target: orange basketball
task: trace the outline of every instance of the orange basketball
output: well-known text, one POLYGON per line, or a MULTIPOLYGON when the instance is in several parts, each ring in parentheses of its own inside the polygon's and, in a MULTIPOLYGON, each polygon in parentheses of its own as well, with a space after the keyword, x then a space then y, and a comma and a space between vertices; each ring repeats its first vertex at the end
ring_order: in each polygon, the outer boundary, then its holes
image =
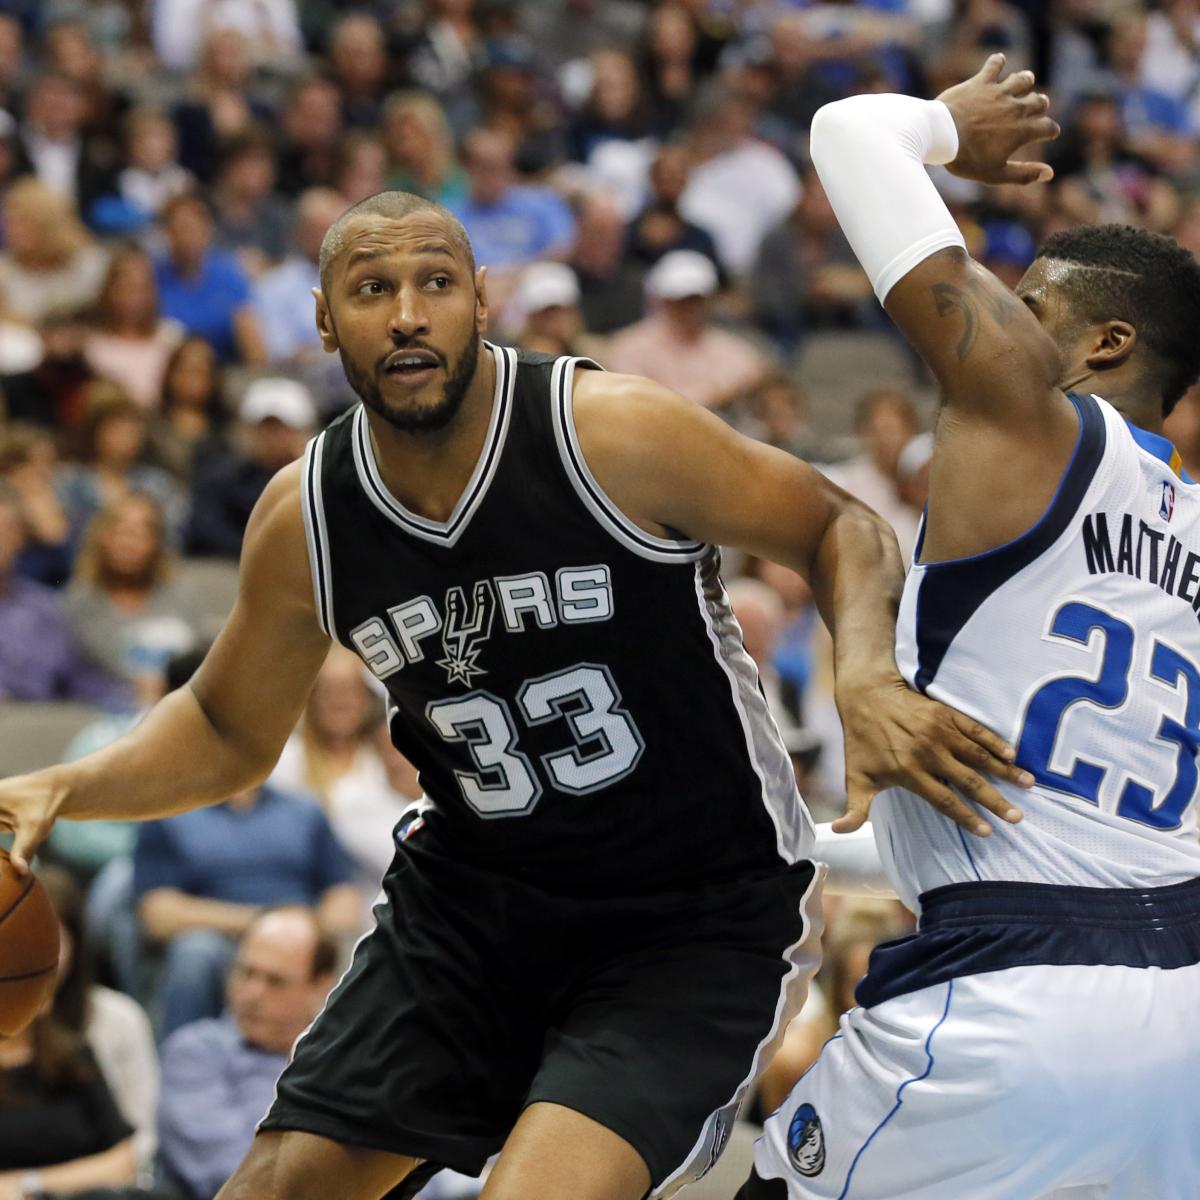
POLYGON ((11 1036, 22 1031, 45 1006, 55 988, 60 946, 60 928, 51 900, 41 883, 32 874, 20 879, 12 868, 7 852, 0 851, 0 1036, 11 1036))

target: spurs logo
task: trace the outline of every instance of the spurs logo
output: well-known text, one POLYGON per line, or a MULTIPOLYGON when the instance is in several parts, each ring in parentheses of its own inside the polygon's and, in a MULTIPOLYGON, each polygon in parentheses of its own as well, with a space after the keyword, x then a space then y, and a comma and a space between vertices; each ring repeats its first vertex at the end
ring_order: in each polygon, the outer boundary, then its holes
POLYGON ((491 634, 496 605, 494 592, 490 580, 481 580, 474 585, 472 605, 468 616, 466 597, 462 588, 454 587, 447 591, 445 605, 446 613, 442 631, 442 644, 445 656, 436 663, 446 670, 449 682, 470 686, 475 676, 486 674, 486 669, 477 665, 478 657, 491 634))

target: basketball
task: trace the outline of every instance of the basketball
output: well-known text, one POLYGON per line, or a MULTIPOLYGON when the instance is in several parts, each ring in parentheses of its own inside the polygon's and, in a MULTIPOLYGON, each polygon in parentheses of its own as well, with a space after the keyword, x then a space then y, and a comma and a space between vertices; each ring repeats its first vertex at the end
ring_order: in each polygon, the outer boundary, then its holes
POLYGON ((53 993, 57 976, 60 942, 59 923, 47 892, 34 875, 19 878, 11 866, 8 853, 0 850, 0 1036, 9 1037, 21 1032, 43 1008, 53 993))

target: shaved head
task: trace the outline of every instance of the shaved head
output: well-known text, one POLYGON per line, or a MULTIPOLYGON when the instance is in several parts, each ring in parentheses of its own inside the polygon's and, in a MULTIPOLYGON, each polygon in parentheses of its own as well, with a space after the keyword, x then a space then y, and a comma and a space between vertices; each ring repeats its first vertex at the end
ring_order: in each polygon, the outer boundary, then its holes
POLYGON ((401 219, 418 212, 435 214, 444 221, 449 239, 463 255, 473 275, 475 268, 475 260, 469 237, 461 222, 448 210, 441 205, 415 194, 397 191, 387 191, 370 196, 347 209, 329 228, 322 241, 318 263, 322 289, 326 290, 328 272, 345 246, 350 231, 358 220, 377 217, 393 220, 401 219))

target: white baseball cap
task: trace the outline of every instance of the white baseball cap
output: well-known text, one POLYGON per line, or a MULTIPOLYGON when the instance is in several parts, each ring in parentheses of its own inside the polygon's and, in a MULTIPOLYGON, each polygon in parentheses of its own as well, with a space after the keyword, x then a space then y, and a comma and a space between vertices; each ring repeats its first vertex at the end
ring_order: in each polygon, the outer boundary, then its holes
POLYGON ((292 429, 304 431, 314 427, 317 419, 316 407, 309 389, 297 381, 282 377, 267 377, 254 380, 247 388, 240 407, 239 416, 244 423, 254 425, 270 418, 276 419, 292 429))
POLYGON ((515 298, 518 309, 525 316, 556 306, 572 306, 578 304, 580 299, 580 289, 576 273, 566 264, 555 262, 539 262, 530 265, 521 273, 515 298))
POLYGON ((674 300, 697 296, 708 296, 717 291, 719 282, 715 266, 710 258, 700 252, 692 250, 675 250, 664 255, 649 272, 646 278, 646 290, 659 299, 674 300))

